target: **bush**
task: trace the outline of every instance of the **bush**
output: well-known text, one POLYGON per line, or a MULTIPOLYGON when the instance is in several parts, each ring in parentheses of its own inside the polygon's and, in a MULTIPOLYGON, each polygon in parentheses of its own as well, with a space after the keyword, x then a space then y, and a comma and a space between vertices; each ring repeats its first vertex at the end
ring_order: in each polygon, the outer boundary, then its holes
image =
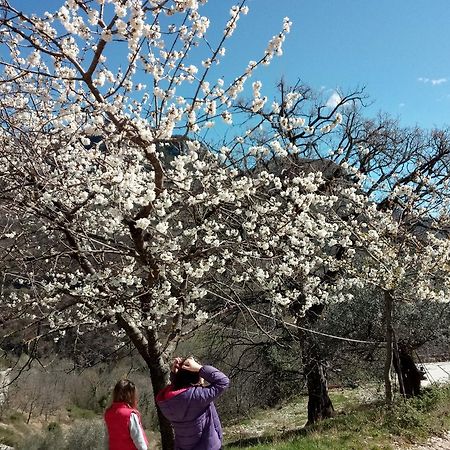
POLYGON ((407 431, 413 429, 417 431, 424 427, 423 418, 422 413, 414 407, 411 403, 407 402, 408 403, 394 405, 391 411, 388 411, 385 417, 385 426, 393 432, 393 433, 398 435, 407 433, 407 431))
POLYGON ((34 434, 24 439, 16 448, 18 450, 64 450, 64 437, 62 431, 60 427, 53 427, 50 429, 48 429, 46 433, 42 435, 38 434, 39 435, 34 434))
POLYGON ((18 439, 16 433, 15 435, 14 431, 8 428, 2 428, 4 427, 0 428, 0 444, 4 444, 5 445, 14 447, 17 443, 18 439))
POLYGON ((423 390, 421 395, 410 400, 411 404, 418 410, 425 412, 429 412, 435 409, 436 406, 442 401, 446 401, 446 399, 450 398, 450 387, 442 387, 438 388, 434 387, 435 388, 427 388, 423 390))
POLYGON ((445 417, 449 415, 448 406, 450 398, 450 387, 426 388, 421 395, 404 401, 399 400, 386 414, 384 418, 384 424, 393 434, 400 435, 409 438, 423 438, 433 433, 439 432, 444 425, 445 417))
POLYGON ((66 442, 64 450, 78 450, 82 449, 97 450, 104 450, 105 446, 104 442, 105 440, 105 432, 103 423, 99 421, 91 421, 93 422, 79 423, 74 425, 71 429, 66 438, 66 442))
POLYGON ((19 450, 104 450, 105 446, 104 442, 105 438, 103 422, 99 421, 76 422, 67 433, 63 433, 62 429, 58 423, 50 423, 47 428, 44 434, 36 434, 29 436, 15 448, 19 450))
POLYGON ((97 417, 97 414, 93 411, 89 409, 87 409, 81 408, 77 406, 73 406, 68 408, 67 409, 68 414, 70 418, 70 419, 74 420, 79 419, 93 419, 97 417))

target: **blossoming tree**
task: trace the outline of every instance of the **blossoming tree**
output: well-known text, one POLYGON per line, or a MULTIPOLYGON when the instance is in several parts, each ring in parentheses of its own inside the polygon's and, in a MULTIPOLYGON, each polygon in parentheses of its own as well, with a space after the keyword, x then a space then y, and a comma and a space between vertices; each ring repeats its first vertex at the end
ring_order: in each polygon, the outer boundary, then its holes
MULTIPOLYGON (((349 225, 322 211, 333 211, 338 198, 321 193, 321 173, 303 173, 287 180, 265 170, 248 175, 226 161, 235 160, 233 143, 216 153, 207 151, 195 137, 218 121, 233 124, 232 107, 253 72, 279 54, 290 25, 288 18, 259 59, 251 62, 230 82, 212 77, 212 69, 225 57, 225 45, 242 15, 248 12, 244 1, 233 7, 221 37, 214 48, 205 38, 210 22, 200 11, 205 1, 189 0, 68 0, 56 11, 40 15, 23 13, 10 1, 1 1, 0 38, 1 51, 0 116, 0 139, 3 279, 3 306, 12 312, 6 316, 9 322, 19 319, 37 330, 36 339, 45 334, 63 334, 70 328, 78 333, 112 324, 130 339, 148 366, 155 393, 166 384, 168 360, 180 339, 207 321, 218 320, 233 308, 245 310, 246 298, 265 298, 273 315, 298 298, 300 284, 308 305, 315 301, 313 267, 342 264, 329 250, 329 239, 348 242, 349 225), (200 65, 190 64, 191 52, 200 46, 206 53, 200 65)), ((171 449, 172 435, 167 423, 159 417, 164 449, 171 449)), ((260 94, 260 83, 254 82, 253 112, 263 108, 266 98, 260 94)), ((365 199, 349 188, 347 198, 358 208, 364 208, 365 199)), ((234 141, 241 143, 249 137, 245 134, 234 141)))
MULTIPOLYGON (((298 325, 311 326, 320 318, 329 298, 330 282, 339 285, 345 277, 349 294, 365 286, 378 289, 386 295, 386 397, 391 400, 390 376, 392 361, 392 324, 390 319, 394 300, 413 301, 427 299, 431 301, 449 301, 448 243, 450 162, 450 145, 448 129, 425 131, 418 128, 401 128, 396 121, 384 116, 369 121, 362 116, 360 106, 365 102, 361 92, 343 96, 336 94, 333 102, 324 101, 306 86, 299 84, 291 88, 282 81, 279 85, 279 97, 273 103, 255 111, 253 101, 240 103, 239 109, 250 115, 250 121, 265 130, 255 141, 263 142, 267 154, 280 154, 295 161, 294 170, 321 172, 329 195, 341 196, 348 184, 359 187, 355 195, 364 195, 371 203, 366 210, 340 208, 339 219, 355 226, 349 239, 357 249, 357 254, 349 265, 340 266, 347 273, 338 275, 334 269, 324 266, 318 276, 326 287, 327 296, 315 300, 305 315, 303 307, 297 318, 298 325)), ((332 414, 332 404, 328 396, 324 360, 318 352, 317 339, 301 331, 300 336, 303 347, 309 394, 308 421, 312 422, 332 414)), ((356 250, 333 240, 336 259, 345 258, 356 250)), ((278 171, 290 176, 280 163, 278 171)), ((290 309, 296 317, 295 302, 290 309)), ((345 291, 341 284, 338 289, 345 291)))
MULTIPOLYGON (((346 277, 358 263, 360 241, 353 236, 368 236, 367 224, 380 235, 393 224, 392 216, 376 208, 354 182, 339 187, 339 196, 329 189, 329 180, 319 171, 299 171, 287 177, 267 167, 249 172, 241 170, 246 163, 238 158, 238 148, 246 148, 244 159, 251 157, 255 166, 268 159, 267 145, 251 145, 251 130, 216 151, 208 151, 199 139, 203 131, 220 122, 232 126, 234 107, 254 71, 279 55, 291 22, 285 18, 280 32, 271 39, 262 55, 229 82, 214 76, 214 68, 225 56, 225 44, 248 9, 244 1, 231 8, 229 19, 215 46, 206 39, 210 20, 202 14, 203 0, 67 0, 58 11, 38 15, 21 12, 13 3, 3 0, 0 5, 0 66, 0 136, 2 235, 3 284, 11 291, 2 302, 11 312, 7 317, 36 326, 37 334, 62 334, 70 328, 78 332, 113 325, 132 342, 148 366, 155 393, 165 386, 168 362, 179 340, 206 322, 218 321, 233 309, 250 314, 248 299, 262 299, 270 314, 281 316, 301 298, 298 315, 326 299, 343 300, 357 277, 346 277), (364 212, 367 222, 356 220, 364 212), (342 210, 352 219, 343 221, 342 210), (323 274, 334 275, 325 283, 323 274), (201 48, 201 63, 192 63, 197 60, 201 48), (335 252, 338 244, 345 252, 335 252)), ((299 152, 281 133, 270 146, 278 158, 299 152)), ((321 120, 320 135, 327 136, 341 123, 343 115, 334 110, 321 120)), ((253 81, 252 114, 263 112, 268 98, 262 95, 261 82, 253 81)), ((172 448, 170 427, 160 416, 164 450, 172 448)), ((313 125, 297 118, 294 126, 307 134, 316 133, 313 125)), ((368 245, 378 245, 375 237, 368 245)))

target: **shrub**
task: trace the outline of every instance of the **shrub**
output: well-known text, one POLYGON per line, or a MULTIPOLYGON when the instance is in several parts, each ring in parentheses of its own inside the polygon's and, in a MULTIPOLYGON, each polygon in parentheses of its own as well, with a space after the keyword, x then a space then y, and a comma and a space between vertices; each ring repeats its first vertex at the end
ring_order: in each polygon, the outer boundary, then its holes
POLYGON ((66 437, 66 442, 64 450, 78 450, 82 449, 97 450, 104 450, 105 446, 104 442, 105 440, 104 426, 102 422, 98 421, 90 421, 88 422, 75 424, 70 430, 66 437))
POLYGON ((18 438, 14 431, 8 428, 2 428, 4 427, 0 428, 0 444, 3 444, 9 446, 13 446, 13 447, 17 444, 18 438))
POLYGON ((60 425, 56 423, 50 423, 47 427, 46 431, 42 434, 34 434, 28 437, 15 447, 18 450, 104 450, 105 446, 104 439, 105 441, 104 428, 102 421, 79 421, 74 424, 67 433, 63 433, 60 425))
POLYGON ((62 431, 60 427, 53 427, 52 429, 48 429, 46 433, 42 434, 34 434, 24 439, 16 448, 18 450, 64 450, 64 437, 62 431))

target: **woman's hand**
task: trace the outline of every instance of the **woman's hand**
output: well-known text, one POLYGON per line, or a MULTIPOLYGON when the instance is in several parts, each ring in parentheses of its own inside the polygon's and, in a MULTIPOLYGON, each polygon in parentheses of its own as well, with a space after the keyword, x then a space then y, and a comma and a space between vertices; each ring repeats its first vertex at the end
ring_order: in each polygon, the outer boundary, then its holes
POLYGON ((171 372, 176 374, 181 367, 181 366, 183 359, 179 357, 177 357, 172 361, 171 368, 171 372))
POLYGON ((181 367, 183 369, 192 372, 199 372, 199 371, 202 367, 203 366, 193 359, 195 358, 189 357, 184 362, 181 367))

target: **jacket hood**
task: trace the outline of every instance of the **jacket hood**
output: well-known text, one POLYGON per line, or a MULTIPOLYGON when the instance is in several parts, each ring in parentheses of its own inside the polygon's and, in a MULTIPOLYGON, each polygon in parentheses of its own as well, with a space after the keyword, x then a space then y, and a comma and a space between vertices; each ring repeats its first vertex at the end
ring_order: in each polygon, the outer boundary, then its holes
POLYGON ((167 401, 188 390, 188 388, 182 388, 177 390, 176 391, 172 385, 168 385, 162 390, 157 394, 156 401, 159 402, 167 401))

